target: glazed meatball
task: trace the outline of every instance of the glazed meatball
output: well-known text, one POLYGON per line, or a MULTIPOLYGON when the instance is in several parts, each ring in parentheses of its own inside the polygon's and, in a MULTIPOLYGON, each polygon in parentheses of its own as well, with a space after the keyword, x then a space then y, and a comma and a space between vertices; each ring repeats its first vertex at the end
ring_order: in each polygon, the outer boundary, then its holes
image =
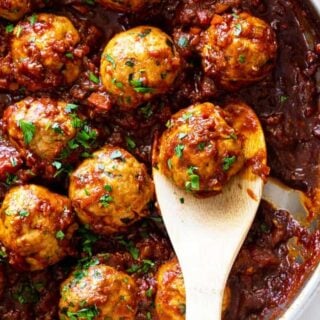
POLYGON ((73 252, 71 241, 72 236, 77 227, 75 222, 70 200, 63 196, 51 192, 46 188, 34 185, 25 185, 12 188, 6 195, 0 210, 0 240, 7 249, 9 256, 9 263, 19 269, 26 270, 40 270, 56 263, 73 252))
MULTIPOLYGON (((182 272, 179 264, 176 258, 174 258, 161 266, 156 274, 157 288, 156 299, 155 297, 156 312, 160 320, 185 320, 186 302, 186 296, 182 272)), ((229 287, 226 287, 223 298, 222 310, 223 314, 227 309, 230 304, 231 298, 231 291, 229 287)))
POLYGON ((186 302, 186 297, 184 285, 183 276, 177 259, 170 260, 172 261, 167 262, 160 267, 158 271, 156 276, 157 286, 157 291, 155 300, 156 312, 160 320, 185 320, 186 302))
POLYGON ((71 84, 78 76, 80 72, 80 60, 75 53, 77 46, 80 41, 80 37, 78 32, 68 18, 51 14, 47 14, 41 13, 30 17, 18 23, 13 32, 13 38, 11 44, 11 51, 14 70, 13 68, 14 75, 18 83, 31 91, 43 89, 49 89, 58 86, 71 84))
POLYGON ((32 98, 30 97, 8 107, 4 114, 4 121, 6 125, 8 135, 11 142, 15 144, 18 148, 26 153, 27 149, 42 159, 50 162, 60 155, 68 143, 77 133, 78 128, 74 120, 75 115, 69 112, 67 106, 69 105, 63 101, 58 101, 47 98, 32 98))
POLYGON ((277 48, 275 34, 270 26, 266 22, 247 13, 242 13, 238 15, 234 14, 219 15, 215 15, 208 30, 203 35, 201 48, 202 62, 205 73, 216 80, 222 87, 228 90, 234 90, 263 78, 269 74, 274 65, 276 56, 277 48))
POLYGON ((159 94, 166 93, 172 85, 178 73, 180 66, 180 59, 175 47, 170 37, 159 29, 154 27, 146 26, 140 26, 118 34, 110 40, 105 49, 102 56, 101 67, 101 77, 103 84, 108 92, 112 95, 118 105, 123 108, 128 109, 133 108, 159 94))
POLYGON ((135 12, 140 10, 147 5, 155 3, 160 2, 160 0, 124 0, 120 1, 114 0, 99 0, 98 2, 102 5, 108 8, 124 12, 135 12))
POLYGON ((125 320, 135 319, 136 309, 137 311, 136 286, 134 281, 130 276, 111 267, 93 262, 91 266, 86 270, 82 271, 83 275, 79 279, 79 271, 75 271, 69 278, 62 283, 61 288, 61 297, 59 307, 61 320, 86 319, 86 314, 90 313, 93 317, 91 319, 99 320, 114 319, 127 319, 125 320))
POLYGON ((15 21, 18 20, 23 17, 26 13, 30 11, 31 7, 31 1, 29 0, 0 0, 0 17, 11 21, 15 21))
POLYGON ((133 156, 123 149, 109 146, 105 146, 97 152, 93 153, 92 158, 85 160, 71 175, 70 179, 69 196, 80 219, 83 223, 89 225, 92 230, 98 233, 107 234, 124 230, 128 226, 147 214, 148 203, 153 199, 154 187, 152 181, 147 172, 145 166, 137 161, 133 156))
POLYGON ((241 169, 244 163, 244 157, 242 151, 243 142, 242 137, 232 126, 230 119, 230 115, 221 108, 210 103, 204 103, 191 106, 176 113, 167 124, 168 128, 163 134, 159 143, 159 149, 157 160, 159 169, 179 187, 191 192, 198 194, 210 194, 220 192, 224 184, 241 169))
POLYGON ((0 129, 0 181, 6 180, 7 177, 11 174, 15 174, 16 172, 21 166, 23 162, 22 158, 20 154, 7 140, 3 138, 2 132, 0 129))

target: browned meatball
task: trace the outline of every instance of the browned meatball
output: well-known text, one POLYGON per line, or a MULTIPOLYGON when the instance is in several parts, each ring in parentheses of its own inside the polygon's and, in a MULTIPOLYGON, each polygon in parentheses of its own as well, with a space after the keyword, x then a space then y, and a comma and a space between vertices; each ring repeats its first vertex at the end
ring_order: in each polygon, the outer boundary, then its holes
POLYGON ((31 10, 31 0, 0 0, 0 17, 4 18, 11 21, 15 21, 18 20, 31 10))
POLYGON ((0 180, 4 180, 10 176, 10 174, 14 174, 19 168, 22 164, 23 163, 22 158, 19 152, 7 141, 3 138, 2 133, 0 130, 0 180))
POLYGON ((4 115, 4 120, 10 140, 25 154, 27 150, 31 151, 41 159, 51 162, 60 155, 70 140, 76 136, 78 130, 78 126, 75 122, 75 115, 69 112, 67 106, 69 105, 63 101, 58 101, 47 98, 33 98, 29 97, 7 108, 4 115))
POLYGON ((221 108, 210 103, 204 103, 191 106, 178 112, 173 116, 168 124, 168 128, 163 134, 159 143, 159 153, 157 159, 159 169, 178 186, 196 194, 214 193, 220 192, 224 184, 241 169, 244 163, 244 158, 242 150, 243 143, 241 134, 234 129, 230 120, 230 115, 221 108))
POLYGON ((61 284, 61 297, 59 307, 61 320, 87 319, 88 314, 92 315, 91 319, 99 320, 114 319, 134 320, 137 308, 137 299, 136 292, 137 290, 135 282, 130 276, 111 267, 101 264, 97 265, 97 261, 93 260, 92 265, 87 269, 81 271, 77 270, 67 279, 61 284), (83 275, 79 278, 79 272, 83 275))
POLYGON ((108 8, 124 12, 135 12, 140 10, 147 5, 155 3, 160 2, 160 0, 120 0, 122 1, 116 0, 98 0, 98 3, 108 8))
POLYGON ((69 196, 78 215, 82 223, 89 225, 92 230, 98 233, 107 234, 124 230, 128 226, 147 214, 148 203, 153 199, 154 187, 151 178, 150 178, 144 165, 138 162, 133 156, 123 149, 110 146, 106 146, 93 154, 91 158, 84 161, 71 175, 70 179, 69 196))
POLYGON ((238 14, 215 15, 208 30, 203 34, 201 48, 202 62, 205 73, 209 76, 214 78, 222 87, 229 90, 233 90, 261 79, 268 75, 273 67, 275 62, 277 47, 275 34, 270 25, 262 20, 247 13, 238 14))
POLYGON ((133 108, 157 95, 166 93, 171 87, 180 69, 180 58, 170 37, 158 28, 147 26, 140 26, 118 34, 109 41, 102 55, 101 66, 100 70, 102 82, 106 89, 113 97, 118 105, 127 109, 133 108))
POLYGON ((22 18, 25 14, 30 12, 34 9, 38 9, 43 7, 49 3, 49 1, 47 0, 0 0, 0 17, 12 21, 16 21, 22 18))
POLYGON ((71 84, 79 76, 81 62, 74 53, 80 41, 80 35, 68 18, 51 14, 40 13, 42 14, 35 14, 18 23, 13 32, 13 38, 11 44, 11 53, 14 67, 13 71, 16 79, 19 84, 24 86, 31 91, 35 91, 41 89, 46 89, 58 86, 71 84))
MULTIPOLYGON (((155 300, 156 312, 160 320, 185 320, 186 302, 186 296, 182 272, 179 264, 176 258, 172 259, 172 260, 167 262, 160 267, 156 275, 157 287, 156 299, 155 300)), ((229 287, 226 287, 224 294, 223 300, 222 311, 224 313, 230 304, 231 296, 231 291, 229 287)))
POLYGON ((51 192, 46 188, 34 185, 26 185, 12 188, 6 195, 0 211, 0 240, 7 249, 9 256, 9 263, 18 268, 24 270, 40 270, 58 262, 66 256, 73 252, 70 241, 74 232, 78 228, 75 222, 70 200, 63 196, 51 192))
POLYGON ((177 259, 170 260, 172 261, 167 262, 160 267, 156 275, 157 287, 156 299, 155 300, 156 312, 160 320, 181 320, 185 319, 186 303, 186 297, 183 276, 177 259))

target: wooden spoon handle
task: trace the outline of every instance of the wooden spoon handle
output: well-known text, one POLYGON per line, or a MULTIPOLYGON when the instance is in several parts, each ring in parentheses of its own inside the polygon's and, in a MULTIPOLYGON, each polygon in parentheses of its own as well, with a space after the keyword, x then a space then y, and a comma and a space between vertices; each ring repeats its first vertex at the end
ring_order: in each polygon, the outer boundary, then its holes
POLYGON ((187 303, 186 320, 215 320, 220 319, 223 294, 226 281, 232 265, 250 227, 254 218, 262 194, 263 182, 261 178, 252 174, 249 169, 245 170, 237 176, 227 185, 222 193, 214 197, 198 200, 192 195, 176 187, 155 169, 153 174, 156 185, 156 190, 164 221, 180 263, 185 282, 187 303))

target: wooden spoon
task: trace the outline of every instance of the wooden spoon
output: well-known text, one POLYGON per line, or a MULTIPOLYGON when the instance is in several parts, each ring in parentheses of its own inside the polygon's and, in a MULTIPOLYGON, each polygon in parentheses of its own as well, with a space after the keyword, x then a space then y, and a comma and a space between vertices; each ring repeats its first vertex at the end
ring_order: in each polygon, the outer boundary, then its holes
POLYGON ((244 154, 246 159, 250 159, 240 173, 234 177, 225 185, 221 194, 207 198, 198 198, 178 188, 157 169, 153 168, 153 176, 156 189, 156 194, 164 222, 181 266, 184 278, 186 293, 186 320, 216 320, 221 318, 223 295, 228 275, 239 250, 246 236, 255 216, 261 198, 264 181, 260 175, 252 172, 254 164, 266 168, 266 150, 263 132, 258 119, 253 111, 244 104, 229 106, 229 110, 236 118, 233 127, 247 137, 244 147, 244 154))

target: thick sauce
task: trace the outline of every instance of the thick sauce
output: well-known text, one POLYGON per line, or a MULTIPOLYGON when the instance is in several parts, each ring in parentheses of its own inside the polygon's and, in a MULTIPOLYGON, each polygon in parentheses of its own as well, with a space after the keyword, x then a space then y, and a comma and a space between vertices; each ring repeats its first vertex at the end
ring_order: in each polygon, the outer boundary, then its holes
MULTIPOLYGON (((187 61, 186 68, 169 94, 141 107, 135 111, 124 113, 111 106, 110 98, 104 94, 102 86, 91 81, 89 74, 98 74, 101 53, 108 40, 119 31, 136 25, 151 24, 161 28, 178 39, 182 35, 186 36, 192 45, 198 42, 196 29, 207 29, 213 14, 213 9, 219 12, 238 4, 238 0, 212 1, 207 0, 163 1, 155 9, 145 10, 140 15, 125 15, 106 11, 97 6, 84 5, 76 1, 66 0, 50 8, 50 12, 68 15, 84 36, 86 45, 91 48, 91 53, 79 78, 70 89, 60 88, 50 94, 56 97, 61 97, 81 104, 92 124, 100 130, 101 143, 106 142, 126 148, 150 168, 151 144, 154 136, 163 130, 164 125, 173 112, 194 102, 212 100, 219 103, 240 98, 254 108, 262 122, 267 139, 269 156, 268 160, 273 174, 292 186, 300 188, 310 194, 314 194, 319 185, 319 155, 320 147, 319 86, 316 75, 320 61, 320 33, 306 8, 295 0, 244 0, 239 8, 246 10, 270 23, 276 31, 279 50, 276 67, 272 74, 261 82, 231 94, 219 91, 209 80, 203 77, 198 59, 193 54, 192 50, 181 50, 187 61), (192 28, 176 28, 180 23, 192 28), (128 146, 128 135, 135 143, 128 146)), ((136 319, 157 319, 154 311, 155 273, 158 267, 174 255, 173 251, 162 224, 157 208, 153 205, 150 209, 152 216, 130 228, 129 232, 109 238, 98 237, 83 228, 79 230, 76 241, 78 250, 77 255, 41 272, 28 273, 18 272, 7 265, 4 252, 0 269, 0 319, 15 320, 58 319, 59 285, 80 261, 94 254, 105 254, 104 259, 108 264, 133 275, 139 286, 139 309, 136 319)), ((262 202, 256 219, 233 268, 228 284, 231 289, 231 302, 225 316, 225 320, 273 318, 282 312, 320 258, 320 230, 312 233, 295 222, 288 212, 274 210, 267 203, 262 202)), ((65 193, 67 181, 64 173, 52 182, 54 172, 44 171, 43 164, 35 159, 29 158, 26 164, 14 148, 1 136, 0 143, 0 199, 11 185, 23 183, 28 181, 44 183, 57 192, 65 193), (11 166, 14 158, 15 166, 11 166)), ((21 88, 13 92, 6 89, 8 79, 1 79, 0 110, 30 94, 21 88)), ((6 22, 2 21, 0 29, 0 57, 6 56, 9 36, 5 31, 6 22)), ((78 158, 74 157, 69 163, 75 167, 78 158)), ((39 91, 36 96, 49 94, 39 91)))

